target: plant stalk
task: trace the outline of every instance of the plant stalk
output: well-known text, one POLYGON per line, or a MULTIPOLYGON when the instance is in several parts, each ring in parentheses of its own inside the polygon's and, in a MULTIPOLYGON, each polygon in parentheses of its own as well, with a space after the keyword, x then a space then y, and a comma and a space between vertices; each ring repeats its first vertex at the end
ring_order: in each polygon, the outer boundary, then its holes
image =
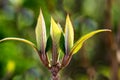
POLYGON ((59 72, 61 69, 61 67, 59 63, 55 64, 57 65, 52 65, 52 67, 50 69, 51 74, 52 74, 51 78, 53 79, 50 80, 60 80, 59 77, 59 72))
POLYGON ((61 80, 59 78, 59 74, 58 73, 55 75, 52 74, 52 79, 50 80, 61 80))

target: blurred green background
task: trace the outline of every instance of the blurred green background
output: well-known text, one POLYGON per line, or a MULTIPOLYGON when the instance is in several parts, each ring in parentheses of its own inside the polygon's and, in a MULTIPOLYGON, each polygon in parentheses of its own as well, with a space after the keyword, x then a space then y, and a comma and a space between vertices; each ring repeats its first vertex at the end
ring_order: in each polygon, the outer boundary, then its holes
MULTIPOLYGON (((101 33, 88 40, 77 54, 73 56, 71 63, 66 68, 61 71, 61 80, 120 80, 120 10, 119 6, 120 4, 120 0, 0 0, 0 39, 2 39, 6 37, 17 37, 24 38, 31 41, 36 44, 35 37, 35 29, 40 8, 42 9, 44 17, 46 22, 47 30, 47 35, 49 35, 50 21, 50 17, 52 16, 56 21, 60 23, 63 29, 64 31, 64 29, 66 14, 69 14, 74 27, 75 33, 75 41, 81 37, 83 35, 97 29, 101 29, 105 28, 112 29, 112 33, 101 33)), ((33 49, 27 45, 20 42, 11 41, 9 42, 1 43, 0 46, 0 80, 50 80, 50 76, 51 76, 48 70, 42 65, 38 55, 39 54, 35 53, 33 49)))

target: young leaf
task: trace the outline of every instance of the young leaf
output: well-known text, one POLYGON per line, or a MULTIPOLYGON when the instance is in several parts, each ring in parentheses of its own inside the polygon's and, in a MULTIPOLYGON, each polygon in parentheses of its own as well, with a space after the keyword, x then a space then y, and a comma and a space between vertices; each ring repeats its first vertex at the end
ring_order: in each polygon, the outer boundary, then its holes
POLYGON ((46 28, 44 19, 41 9, 40 12, 40 16, 39 14, 37 25, 35 30, 36 34, 37 46, 39 50, 45 51, 46 43, 47 39, 46 38, 46 28))
POLYGON ((75 44, 72 48, 70 52, 70 54, 74 54, 78 52, 78 49, 79 51, 85 41, 94 35, 98 33, 108 31, 112 31, 108 29, 100 29, 102 30, 97 30, 89 33, 80 38, 75 44))
POLYGON ((57 44, 59 44, 59 42, 61 34, 61 28, 59 27, 58 26, 55 22, 53 18, 51 16, 51 23, 50 34, 54 43, 57 44))
POLYGON ((65 42, 64 35, 65 34, 61 33, 60 42, 59 41, 60 45, 59 44, 61 51, 63 51, 64 54, 65 52, 65 42))
POLYGON ((74 34, 73 27, 70 20, 69 15, 67 15, 65 29, 65 45, 66 53, 70 53, 69 52, 73 45, 74 39, 74 34))
POLYGON ((38 51, 35 45, 36 44, 34 44, 31 42, 27 40, 21 38, 17 38, 9 37, 10 38, 5 38, 1 40, 0 39, 0 43, 4 42, 5 41, 12 41, 13 40, 23 42, 28 44, 33 47, 36 51, 38 51))
POLYGON ((47 40, 47 43, 45 52, 48 52, 51 48, 52 50, 52 40, 50 35, 47 40))
POLYGON ((60 24, 58 22, 58 27, 59 27, 61 31, 61 35, 60 39, 59 44, 61 51, 62 52, 65 54, 65 40, 64 33, 62 29, 60 24))
POLYGON ((58 26, 53 19, 52 17, 51 19, 51 24, 50 33, 52 40, 52 65, 56 65, 58 58, 58 52, 59 54, 58 49, 59 43, 61 35, 61 30, 59 26, 58 28, 58 26))
POLYGON ((63 33, 63 31, 61 26, 58 22, 57 24, 61 32, 63 33))

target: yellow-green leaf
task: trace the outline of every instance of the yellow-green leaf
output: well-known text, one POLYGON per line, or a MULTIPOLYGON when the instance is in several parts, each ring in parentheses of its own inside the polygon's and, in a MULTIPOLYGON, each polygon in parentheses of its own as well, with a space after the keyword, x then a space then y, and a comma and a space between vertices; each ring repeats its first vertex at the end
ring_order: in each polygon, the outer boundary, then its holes
POLYGON ((12 40, 23 42, 28 44, 33 47, 36 51, 38 51, 35 45, 36 44, 34 44, 31 42, 25 39, 20 38, 16 38, 10 37, 9 38, 5 38, 1 40, 0 39, 0 43, 7 41, 14 41, 12 40))
POLYGON ((63 31, 61 26, 58 22, 57 24, 61 32, 63 33, 63 31))
POLYGON ((89 33, 80 38, 75 44, 72 48, 70 52, 70 54, 74 54, 78 52, 82 46, 85 41, 94 35, 98 33, 108 31, 112 31, 108 29, 100 29, 102 30, 97 30, 89 33))
POLYGON ((74 32, 72 24, 70 20, 69 15, 67 15, 65 27, 65 47, 66 53, 70 53, 69 52, 73 45, 74 41, 74 32))
POLYGON ((51 24, 50 33, 52 40, 52 65, 55 65, 57 63, 58 57, 58 55, 59 51, 58 53, 59 46, 58 48, 61 35, 61 31, 60 26, 59 27, 51 16, 51 24))
POLYGON ((51 23, 50 34, 54 43, 57 44, 59 44, 59 42, 61 34, 61 30, 60 25, 59 27, 51 16, 51 23))
POLYGON ((47 42, 46 35, 46 28, 44 18, 41 10, 40 9, 40 13, 38 18, 37 25, 35 30, 36 34, 37 46, 39 50, 45 50, 46 46, 46 40, 47 42))

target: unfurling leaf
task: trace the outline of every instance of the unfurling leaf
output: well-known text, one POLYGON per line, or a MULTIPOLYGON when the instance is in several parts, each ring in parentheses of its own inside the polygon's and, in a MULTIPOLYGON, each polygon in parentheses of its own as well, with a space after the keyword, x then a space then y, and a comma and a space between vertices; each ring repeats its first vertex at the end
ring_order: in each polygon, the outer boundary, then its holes
POLYGON ((6 41, 14 41, 12 40, 17 41, 18 41, 26 43, 33 47, 36 51, 38 51, 35 45, 36 44, 34 44, 31 42, 27 40, 21 38, 17 38, 9 37, 10 38, 5 38, 1 40, 0 39, 0 43, 6 41))
POLYGON ((63 33, 63 31, 61 26, 58 22, 57 24, 61 32, 63 33))
POLYGON ((58 51, 59 47, 59 43, 61 35, 61 30, 59 26, 58 28, 58 26, 55 22, 51 16, 51 24, 50 33, 52 40, 52 65, 55 65, 57 62, 58 58, 58 54, 59 52, 58 51))
POLYGON ((46 45, 46 40, 47 42, 46 35, 46 28, 44 19, 41 9, 40 12, 38 19, 37 25, 35 30, 36 34, 37 46, 39 50, 45 51, 46 45))
POLYGON ((61 33, 60 42, 59 41, 61 51, 65 54, 65 40, 64 35, 65 34, 61 33))
POLYGON ((61 31, 61 35, 60 39, 59 44, 61 50, 59 50, 65 54, 65 38, 64 33, 62 29, 60 24, 58 22, 58 27, 59 27, 61 31))
POLYGON ((89 33, 80 38, 75 44, 72 48, 70 52, 70 54, 74 54, 78 52, 78 49, 79 51, 85 41, 94 35, 98 33, 108 31, 112 31, 108 29, 100 29, 102 30, 97 30, 89 33))
POLYGON ((74 33, 72 24, 70 20, 69 15, 67 15, 65 29, 65 47, 66 53, 69 53, 71 48, 72 48, 74 41, 74 33))
POLYGON ((47 43, 45 52, 48 52, 51 48, 52 50, 52 40, 50 35, 47 40, 47 43))
POLYGON ((52 39, 55 44, 59 44, 59 42, 61 34, 61 30, 60 26, 57 25, 53 18, 51 18, 51 23, 50 34, 52 39))

